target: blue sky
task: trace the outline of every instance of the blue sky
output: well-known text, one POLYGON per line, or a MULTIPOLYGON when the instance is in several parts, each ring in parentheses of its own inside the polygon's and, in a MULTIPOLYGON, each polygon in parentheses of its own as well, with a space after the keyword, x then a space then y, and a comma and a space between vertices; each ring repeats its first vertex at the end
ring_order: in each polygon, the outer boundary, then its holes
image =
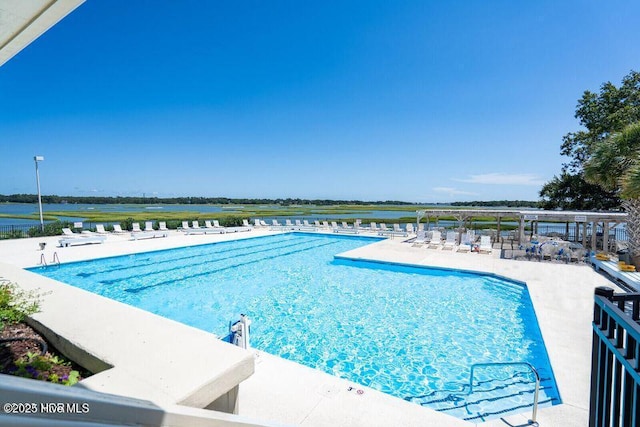
POLYGON ((584 90, 597 91, 605 80, 617 85, 631 69, 640 70, 640 2, 609 0, 511 2, 507 0, 450 2, 434 1, 246 1, 238 2, 89 0, 0 68, 0 194, 36 193, 33 155, 45 155, 40 171, 43 194, 70 195, 284 197, 441 202, 460 200, 537 199, 540 186, 558 172, 564 159, 558 154, 563 134, 580 129, 573 112, 584 90))

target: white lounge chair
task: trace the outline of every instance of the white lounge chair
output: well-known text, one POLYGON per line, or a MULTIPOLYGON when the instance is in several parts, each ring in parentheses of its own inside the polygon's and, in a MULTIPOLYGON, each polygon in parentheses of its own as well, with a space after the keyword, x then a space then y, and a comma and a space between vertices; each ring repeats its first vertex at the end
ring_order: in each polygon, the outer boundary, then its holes
POLYGON ((338 226, 335 220, 332 224, 333 232, 336 233, 348 233, 359 234, 359 230, 358 228, 354 226, 350 226, 347 222, 342 221, 342 226, 338 226))
POLYGON ((243 219, 242 222, 243 222, 243 226, 246 227, 252 228, 251 227, 251 226, 247 219, 243 219))
POLYGON ((101 234, 108 234, 108 233, 105 229, 103 224, 96 224, 96 233, 101 234))
POLYGON ((393 231, 394 235, 403 236, 405 237, 409 235, 408 234, 407 231, 403 230, 402 229, 398 223, 394 223, 393 227, 393 231))
POLYGON ((453 250, 457 244, 457 237, 458 233, 454 231, 448 231, 446 235, 446 239, 442 247, 443 250, 453 250))
POLYGON ((213 220, 213 227, 216 228, 222 228, 222 227, 219 222, 219 220, 213 220))
POLYGON ((122 229, 120 224, 114 224, 113 227, 113 233, 118 234, 128 233, 127 232, 127 231, 122 229))
POLYGON ((144 231, 147 232, 151 232, 155 231, 153 227, 153 221, 146 221, 144 231))
POLYGON ((64 236, 74 237, 78 237, 79 235, 79 233, 75 233, 69 228, 62 228, 62 232, 64 236))
POLYGON ((263 220, 259 220, 260 224, 262 227, 266 227, 268 226, 267 222, 263 220))
POLYGON ((437 249, 440 247, 441 243, 441 235, 440 231, 436 230, 435 230, 431 232, 431 238, 428 247, 430 249, 437 249))
POLYGON ((302 221, 297 219, 295 221, 295 225, 292 226, 291 229, 301 231, 315 231, 318 229, 313 225, 312 225, 306 220, 302 221))
POLYGON ((159 230, 162 231, 168 231, 168 229, 166 225, 166 222, 159 222, 159 230))
POLYGON ((95 233, 92 235, 78 233, 74 233, 70 228, 63 228, 62 231, 64 237, 58 241, 61 247, 67 247, 76 244, 102 243, 106 240, 106 236, 98 235, 95 233))
POLYGON ((320 222, 319 220, 314 220, 314 225, 318 228, 323 228, 323 227, 320 222))
POLYGON ((405 225, 405 229, 407 233, 412 234, 414 233, 413 223, 408 223, 405 225))
POLYGON ((188 223, 188 221, 182 221, 182 224, 179 228, 178 226, 178 230, 185 231, 190 229, 191 228, 188 223))
POLYGON ((472 232, 467 232, 462 234, 460 243, 457 248, 456 252, 470 252, 472 248, 472 246, 473 240, 472 242, 471 237, 469 234, 472 232))
POLYGON ((323 221, 322 224, 323 224, 323 228, 328 228, 326 229, 330 228, 330 226, 328 222, 329 221, 323 221))
POLYGON ((425 244, 427 243, 426 240, 426 232, 423 230, 419 231, 418 231, 417 235, 414 241, 413 242, 412 247, 421 247, 425 244))
POLYGON ((215 229, 217 230, 221 230, 225 232, 225 233, 240 232, 247 232, 252 230, 252 226, 246 226, 242 225, 244 226, 230 226, 218 228, 215 229))
POLYGON ((135 222, 137 223, 132 223, 132 232, 140 232, 142 231, 140 227, 139 223, 135 222))
POLYGON ((479 253, 491 253, 493 248, 492 249, 491 237, 489 236, 481 236, 480 241, 479 249, 479 253))
POLYGON ((377 225, 376 222, 371 222, 370 225, 369 230, 372 232, 379 232, 380 230, 377 225))
POLYGON ((93 236, 69 237, 59 239, 59 243, 61 247, 66 247, 77 244, 103 243, 106 239, 106 236, 98 235, 93 236))

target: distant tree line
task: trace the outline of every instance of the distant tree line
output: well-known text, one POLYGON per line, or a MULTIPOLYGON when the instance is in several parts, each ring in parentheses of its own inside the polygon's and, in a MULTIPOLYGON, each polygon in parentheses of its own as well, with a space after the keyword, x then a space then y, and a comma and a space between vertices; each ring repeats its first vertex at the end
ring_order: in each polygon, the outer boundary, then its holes
MULTIPOLYGON (((258 199, 218 197, 214 198, 200 197, 179 197, 169 198, 147 197, 71 196, 43 195, 42 202, 49 204, 140 204, 152 205, 157 204, 203 204, 228 205, 258 204, 287 206, 296 205, 313 205, 317 206, 340 205, 426 205, 423 203, 415 203, 395 200, 379 201, 312 199, 289 198, 283 199, 258 199)), ((441 203, 429 203, 430 205, 459 206, 518 207, 538 207, 539 202, 518 200, 512 201, 504 200, 484 201, 441 203)), ((0 203, 38 203, 37 195, 29 194, 14 194, 10 195, 0 195, 0 203)))
POLYGON ((489 207, 507 207, 511 208, 516 207, 527 207, 536 208, 540 207, 540 202, 535 201, 513 200, 498 200, 496 201, 482 201, 460 202, 454 202, 449 205, 454 206, 466 206, 489 207))
MULTIPOLYGON (((415 203, 394 200, 384 201, 336 200, 288 198, 284 199, 257 199, 217 197, 213 198, 207 197, 178 197, 168 198, 146 197, 74 196, 42 195, 42 202, 49 204, 62 204, 66 203, 77 204, 198 204, 213 204, 218 205, 229 204, 233 205, 244 204, 263 204, 289 206, 294 205, 341 205, 345 204, 356 205, 367 205, 371 204, 386 205, 410 205, 415 203)), ((27 194, 13 194, 11 195, 0 195, 0 202, 25 203, 38 203, 37 195, 27 194)))

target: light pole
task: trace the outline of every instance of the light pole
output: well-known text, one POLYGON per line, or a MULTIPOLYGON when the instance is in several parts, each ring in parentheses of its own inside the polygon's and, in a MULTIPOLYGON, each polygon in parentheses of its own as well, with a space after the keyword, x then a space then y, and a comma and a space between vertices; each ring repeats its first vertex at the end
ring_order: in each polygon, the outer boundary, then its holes
POLYGON ((38 162, 40 161, 44 161, 44 156, 34 156, 34 158, 36 173, 37 186, 38 198, 39 210, 41 230, 42 231, 44 232, 44 228, 43 215, 41 198, 40 183, 39 177, 38 162))

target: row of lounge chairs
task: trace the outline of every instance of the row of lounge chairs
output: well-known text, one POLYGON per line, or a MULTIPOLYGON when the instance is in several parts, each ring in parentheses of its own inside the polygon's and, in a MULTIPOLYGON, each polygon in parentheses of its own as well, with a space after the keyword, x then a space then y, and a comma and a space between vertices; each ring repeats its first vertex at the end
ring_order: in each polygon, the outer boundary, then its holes
POLYGON ((408 236, 408 234, 413 232, 413 228, 412 224, 406 224, 406 228, 404 231, 399 224, 394 224, 392 228, 387 227, 383 222, 379 225, 372 221, 369 226, 363 226, 359 221, 349 224, 343 220, 340 225, 335 221, 321 221, 315 220, 313 224, 306 220, 294 220, 286 219, 284 224, 279 223, 276 219, 272 220, 272 224, 268 225, 265 221, 255 218, 254 223, 256 227, 270 227, 271 230, 279 230, 283 231, 290 230, 308 231, 327 230, 331 230, 336 233, 350 233, 357 234, 361 232, 373 232, 379 235, 389 235, 408 236))
POLYGON ((427 232, 423 230, 419 230, 416 237, 413 242, 413 247, 421 247, 425 246, 429 249, 449 250, 453 252, 469 252, 473 251, 481 253, 491 253, 493 248, 490 236, 486 235, 480 236, 479 242, 473 230, 468 231, 460 236, 456 231, 448 231, 444 240, 442 238, 442 233, 437 230, 427 232))
MULTIPOLYGON (((97 224, 95 232, 86 230, 79 233, 73 231, 69 228, 62 228, 63 238, 59 240, 60 246, 67 247, 75 244, 102 243, 106 240, 106 235, 111 234, 125 234, 130 233, 132 240, 146 239, 160 237, 167 237, 169 230, 166 225, 166 222, 161 221, 157 230, 153 228, 153 221, 146 221, 143 230, 138 223, 132 223, 132 228, 131 232, 122 229, 121 224, 113 224, 113 232, 108 232, 103 224, 97 224)), ((183 231, 188 235, 191 234, 218 234, 234 232, 250 231, 252 228, 247 220, 243 220, 243 226, 233 227, 222 227, 217 220, 211 221, 207 220, 202 228, 197 221, 192 221, 191 227, 187 221, 183 221, 182 226, 177 229, 183 231)))
POLYGON ((188 221, 182 221, 182 226, 177 229, 183 231, 188 235, 193 234, 218 234, 236 232, 241 232, 250 231, 252 228, 246 219, 245 219, 242 226, 222 227, 217 219, 212 221, 206 220, 204 227, 200 226, 197 220, 193 221, 190 227, 188 221))

